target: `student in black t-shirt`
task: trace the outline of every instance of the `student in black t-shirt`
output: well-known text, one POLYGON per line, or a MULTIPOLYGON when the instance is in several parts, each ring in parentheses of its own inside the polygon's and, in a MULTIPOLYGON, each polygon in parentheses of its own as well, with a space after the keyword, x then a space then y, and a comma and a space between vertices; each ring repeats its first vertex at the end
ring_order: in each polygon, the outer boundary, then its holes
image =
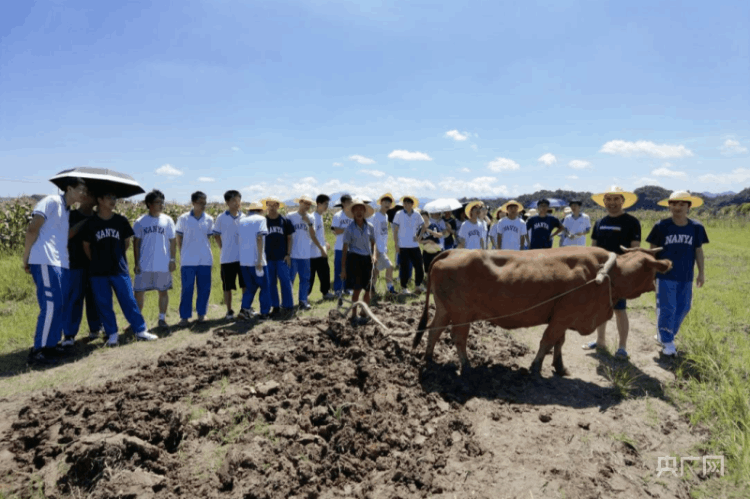
MULTIPOLYGON (((639 247, 641 239, 641 229, 640 222, 634 217, 624 212, 624 209, 634 205, 638 199, 636 194, 628 192, 617 186, 613 186, 604 193, 593 195, 592 199, 599 205, 607 209, 608 214, 596 222, 592 231, 591 244, 617 254, 623 254, 621 246, 626 248, 639 247)), ((626 309, 626 300, 622 299, 613 306, 619 335, 619 344, 615 356, 622 358, 629 357, 626 349, 629 330, 629 322, 626 309)), ((584 345, 585 349, 606 348, 606 329, 607 323, 605 322, 597 328, 597 340, 584 345)))
POLYGON ((284 205, 277 197, 269 197, 262 201, 264 208, 267 212, 266 218, 268 233, 265 239, 265 252, 267 263, 272 308, 270 316, 274 318, 280 316, 289 316, 294 309, 291 279, 291 263, 292 235, 295 230, 291 222, 278 212, 284 205), (281 303, 279 300, 277 280, 281 288, 281 303))
POLYGON ((110 193, 96 194, 98 212, 85 223, 82 234, 84 251, 90 261, 89 271, 91 284, 105 332, 108 336, 107 346, 116 346, 118 341, 118 329, 113 307, 112 292, 114 290, 121 308, 138 340, 154 340, 158 337, 148 332, 145 321, 135 300, 126 257, 127 250, 134 232, 129 222, 124 216, 114 213, 117 197, 110 193))
POLYGON ((537 203, 538 215, 529 218, 526 223, 530 238, 529 249, 544 249, 551 248, 553 238, 563 229, 559 219, 552 215, 546 215, 549 209, 550 203, 547 199, 540 199, 537 203))
POLYGON ((83 250, 82 228, 91 217, 95 215, 93 209, 97 200, 88 192, 79 205, 78 209, 71 211, 69 216, 70 236, 68 241, 69 263, 69 284, 64 313, 63 328, 64 338, 61 345, 66 347, 75 345, 75 338, 78 333, 83 315, 84 299, 89 330, 89 339, 95 339, 100 337, 102 326, 96 307, 95 298, 90 284, 89 273, 89 260, 83 250))

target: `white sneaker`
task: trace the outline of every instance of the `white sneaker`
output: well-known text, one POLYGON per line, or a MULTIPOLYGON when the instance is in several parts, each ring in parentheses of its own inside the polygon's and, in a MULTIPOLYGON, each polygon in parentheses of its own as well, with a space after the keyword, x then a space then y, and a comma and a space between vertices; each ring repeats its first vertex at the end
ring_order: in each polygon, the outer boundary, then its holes
POLYGON ((413 293, 407 288, 403 288, 401 292, 402 295, 412 295, 413 293))
POLYGON ((426 288, 422 283, 421 285, 417 287, 417 292, 420 293, 424 293, 426 292, 426 288))
POLYGON ((665 343, 664 346, 662 353, 667 356, 676 356, 677 352, 675 346, 673 342, 669 342, 671 343, 665 343))
POLYGON ((67 347, 74 346, 75 344, 75 339, 72 337, 67 337, 61 342, 61 346, 63 347, 67 347))
POLYGON ((153 341, 158 339, 158 336, 157 336, 146 331, 142 331, 144 332, 136 333, 135 336, 137 340, 149 341, 153 341))
POLYGON ((115 333, 108 337, 108 339, 105 344, 105 346, 109 347, 113 347, 118 345, 118 335, 119 334, 115 333))

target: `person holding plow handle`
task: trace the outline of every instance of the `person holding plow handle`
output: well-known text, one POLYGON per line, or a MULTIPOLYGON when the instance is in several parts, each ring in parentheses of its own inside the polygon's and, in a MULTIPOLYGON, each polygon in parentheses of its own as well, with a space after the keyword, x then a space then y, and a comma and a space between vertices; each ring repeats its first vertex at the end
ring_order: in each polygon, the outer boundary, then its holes
MULTIPOLYGON (((359 299, 360 293, 364 290, 363 302, 369 306, 372 286, 373 265, 377 262, 375 228, 366 218, 370 218, 374 213, 374 209, 360 199, 354 199, 346 210, 346 216, 353 220, 346 228, 343 235, 342 264, 341 278, 343 282, 350 282, 353 289, 352 302, 356 303, 359 299)), ((358 320, 356 316, 357 307, 352 307, 352 325, 365 324, 369 319, 361 312, 362 316, 358 320)))

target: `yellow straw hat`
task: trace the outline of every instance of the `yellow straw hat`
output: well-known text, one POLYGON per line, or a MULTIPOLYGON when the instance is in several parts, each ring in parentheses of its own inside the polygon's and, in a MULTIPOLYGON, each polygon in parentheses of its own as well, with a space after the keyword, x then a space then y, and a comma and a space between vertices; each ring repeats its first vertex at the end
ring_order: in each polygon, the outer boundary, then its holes
POLYGON ((503 206, 501 206, 496 209, 494 213, 494 218, 497 220, 501 219, 500 218, 500 213, 506 213, 503 206))
POLYGON ((623 209, 628 208, 632 206, 636 203, 638 199, 637 195, 631 192, 626 191, 618 186, 611 186, 608 190, 602 193, 594 194, 591 198, 594 202, 600 206, 605 207, 604 200, 605 195, 610 194, 615 194, 620 195, 624 198, 623 209))
POLYGON ((346 216, 354 220, 353 211, 354 206, 365 206, 365 218, 369 218, 373 215, 375 211, 373 207, 366 203, 362 200, 358 198, 354 198, 352 202, 344 211, 346 216))
POLYGON ((670 201, 687 201, 691 203, 691 207, 694 208, 701 206, 705 203, 702 198, 692 195, 686 191, 675 191, 670 194, 669 198, 659 201, 658 204, 660 206, 668 207, 670 201))
POLYGON ((294 200, 298 205, 302 203, 307 203, 311 205, 314 204, 314 200, 309 196, 307 195, 303 195, 298 198, 294 200))
POLYGON ((417 197, 410 195, 406 195, 401 198, 401 201, 402 205, 405 199, 409 199, 413 201, 414 205, 414 208, 417 208, 419 205, 419 200, 417 197))
POLYGON ((522 204, 515 200, 510 200, 500 207, 500 209, 501 209, 507 213, 507 210, 509 206, 514 205, 518 206, 519 210, 523 208, 522 204))
POLYGON ((390 193, 385 193, 379 198, 377 204, 380 205, 381 205, 383 200, 387 198, 391 200, 392 203, 395 202, 395 197, 390 193))
POLYGON ((277 197, 273 196, 269 196, 261 201, 263 209, 267 209, 267 206, 269 202, 275 202, 279 204, 279 209, 285 207, 285 203, 284 203, 277 197))
POLYGON ((481 201, 472 201, 474 202, 470 202, 465 208, 464 211, 467 217, 471 218, 470 217, 471 210, 476 206, 482 206, 485 204, 481 201))
POLYGON ((260 201, 253 201, 249 203, 249 204, 246 208, 247 211, 255 211, 259 210, 261 211, 265 209, 264 203, 260 201))

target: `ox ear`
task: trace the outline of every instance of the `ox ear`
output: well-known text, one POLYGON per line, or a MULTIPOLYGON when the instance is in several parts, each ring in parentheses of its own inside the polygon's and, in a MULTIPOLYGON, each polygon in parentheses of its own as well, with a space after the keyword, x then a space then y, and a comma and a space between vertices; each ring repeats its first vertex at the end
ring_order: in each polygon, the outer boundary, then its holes
POLYGON ((670 271, 672 267, 672 261, 664 259, 662 260, 650 260, 649 258, 646 262, 647 267, 655 269, 658 273, 666 273, 670 271))

